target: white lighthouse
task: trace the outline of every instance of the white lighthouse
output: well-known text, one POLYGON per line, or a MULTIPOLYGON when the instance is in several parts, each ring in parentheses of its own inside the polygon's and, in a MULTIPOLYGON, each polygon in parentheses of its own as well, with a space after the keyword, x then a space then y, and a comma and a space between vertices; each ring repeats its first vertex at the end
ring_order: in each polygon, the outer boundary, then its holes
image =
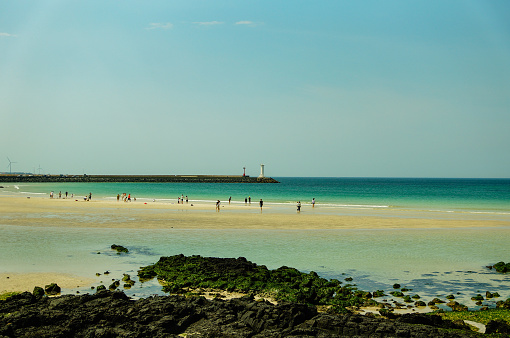
POLYGON ((266 177, 264 175, 264 164, 259 165, 261 166, 261 169, 260 174, 258 178, 262 178, 266 177))

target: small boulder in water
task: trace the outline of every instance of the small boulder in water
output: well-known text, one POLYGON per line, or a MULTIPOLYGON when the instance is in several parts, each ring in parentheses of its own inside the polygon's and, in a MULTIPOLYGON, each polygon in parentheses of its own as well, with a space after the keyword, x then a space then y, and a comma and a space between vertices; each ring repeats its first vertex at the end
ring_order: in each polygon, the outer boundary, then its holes
POLYGON ((116 250, 118 254, 123 253, 128 253, 129 251, 128 249, 123 246, 120 245, 112 244, 111 247, 112 250, 116 250))

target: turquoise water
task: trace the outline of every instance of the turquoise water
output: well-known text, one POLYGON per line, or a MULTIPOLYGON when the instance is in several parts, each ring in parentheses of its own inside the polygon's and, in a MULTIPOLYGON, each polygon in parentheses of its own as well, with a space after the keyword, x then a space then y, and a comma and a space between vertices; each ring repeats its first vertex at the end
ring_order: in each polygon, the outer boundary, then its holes
MULTIPOLYGON (((66 228, 49 227, 13 226, 0 216, 0 272, 65 272, 97 279, 95 284, 110 284, 103 277, 95 277, 95 272, 112 271, 110 278, 120 278, 126 272, 134 276, 139 267, 156 262, 160 256, 177 254, 225 257, 243 257, 269 268, 277 268, 283 265, 295 267, 302 271, 315 271, 325 278, 351 278, 360 289, 371 291, 380 289, 390 292, 395 282, 412 289, 426 301, 438 295, 455 294, 458 301, 476 309, 470 298, 478 293, 499 291, 503 298, 510 297, 510 276, 496 273, 484 267, 500 261, 510 261, 508 246, 510 227, 496 227, 453 229, 419 229, 257 230, 217 230, 66 228), (115 243, 129 247, 131 254, 119 256, 112 253, 108 246, 115 243)), ((510 221, 510 179, 402 179, 374 178, 277 178, 282 184, 152 184, 140 183, 80 184, 11 184, 0 190, 0 194, 5 195, 48 197, 50 191, 67 191, 78 196, 93 192, 93 199, 110 199, 123 192, 130 193, 142 200, 158 199, 164 203, 177 203, 177 196, 188 195, 191 201, 214 201, 219 198, 224 201, 231 195, 234 203, 244 203, 244 198, 250 195, 255 203, 261 197, 270 210, 295 212, 295 200, 303 201, 303 212, 361 215, 388 215, 400 217, 415 217, 493 220, 510 221), (312 209, 309 203, 314 196, 318 204, 312 209)), ((162 292, 156 282, 138 284, 125 292, 130 295, 143 296, 162 292)))
POLYGON ((191 201, 215 201, 219 199, 225 202, 230 196, 234 202, 243 203, 245 198, 250 196, 254 202, 262 198, 266 204, 294 204, 298 200, 308 204, 315 197, 318 206, 343 208, 388 208, 451 212, 458 211, 510 214, 510 179, 444 179, 410 178, 287 178, 277 178, 281 184, 243 184, 183 183, 47 183, 11 184, 2 189, 0 193, 32 193, 49 195, 50 191, 74 194, 81 197, 92 191, 94 198, 112 198, 119 193, 127 193, 140 199, 176 201, 178 196, 187 195, 191 201))

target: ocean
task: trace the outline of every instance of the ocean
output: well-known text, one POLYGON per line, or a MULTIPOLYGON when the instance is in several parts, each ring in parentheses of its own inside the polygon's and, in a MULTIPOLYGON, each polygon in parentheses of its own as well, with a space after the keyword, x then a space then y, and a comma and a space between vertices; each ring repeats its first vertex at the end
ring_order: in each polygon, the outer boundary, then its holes
POLYGON ((262 198, 266 204, 283 205, 295 205, 298 200, 308 205, 314 197, 322 209, 334 209, 335 213, 343 214, 353 210, 408 210, 418 212, 432 212, 437 217, 437 213, 483 214, 496 218, 508 219, 510 215, 510 179, 447 179, 425 178, 316 178, 276 177, 280 184, 212 183, 34 183, 12 184, 1 190, 2 194, 49 195, 50 191, 73 194, 77 196, 86 196, 92 191, 94 198, 114 199, 117 193, 127 193, 141 200, 153 200, 175 202, 180 195, 188 196, 191 201, 227 201, 230 196, 234 203, 244 203, 244 199, 250 197, 253 203, 262 198))
MULTIPOLYGON (((394 283, 410 288, 425 300, 454 293, 458 301, 474 309, 478 308, 470 298, 479 293, 499 291, 502 300, 510 297, 510 276, 498 273, 485 267, 501 261, 510 262, 509 238, 510 228, 505 226, 441 229, 397 229, 265 230, 225 229, 220 230, 76 228, 53 228, 49 217, 47 227, 22 227, 9 225, 9 220, 0 216, 0 272, 66 272, 95 279, 95 273, 109 270, 112 278, 121 278, 123 272, 135 276, 139 266, 155 263, 159 257, 178 254, 223 257, 243 257, 272 269, 285 265, 294 267, 304 272, 315 271, 324 278, 351 279, 358 288, 368 291, 383 290, 390 292, 394 283), (108 247, 113 243, 129 247, 129 255, 114 255, 108 247)), ((264 199, 265 212, 296 212, 296 201, 303 202, 302 213, 409 218, 510 221, 510 179, 364 178, 292 178, 280 177, 280 184, 120 183, 54 183, 4 184, 0 194, 10 196, 49 197, 50 191, 73 194, 78 197, 92 193, 94 199, 115 199, 117 194, 127 193, 141 201, 157 200, 163 203, 177 203, 178 196, 188 196, 190 203, 232 199, 232 203, 243 203, 250 196, 253 204, 264 199), (312 198, 316 200, 315 208, 310 207, 312 198)), ((125 293, 137 297, 163 293, 155 280, 144 284, 138 283, 125 293)), ((67 292, 88 292, 81 287, 67 292)), ((101 276, 96 281, 109 285, 101 276)), ((493 306, 496 299, 483 303, 493 306)))

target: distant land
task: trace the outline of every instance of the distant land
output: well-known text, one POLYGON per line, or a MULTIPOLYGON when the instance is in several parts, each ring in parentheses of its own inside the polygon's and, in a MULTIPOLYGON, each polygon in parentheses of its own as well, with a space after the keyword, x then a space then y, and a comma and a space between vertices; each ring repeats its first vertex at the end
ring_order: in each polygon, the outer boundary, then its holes
POLYGON ((269 177, 254 177, 239 175, 85 175, 47 175, 25 174, 16 174, 0 174, 0 182, 90 182, 143 182, 166 183, 280 183, 276 180, 269 177))

